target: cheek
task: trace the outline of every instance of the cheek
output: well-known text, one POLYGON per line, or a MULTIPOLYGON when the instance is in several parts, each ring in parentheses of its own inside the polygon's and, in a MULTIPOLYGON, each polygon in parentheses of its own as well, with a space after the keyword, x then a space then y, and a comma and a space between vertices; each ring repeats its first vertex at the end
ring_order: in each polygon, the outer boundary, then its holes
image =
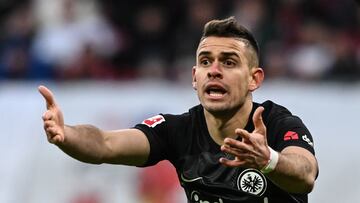
POLYGON ((238 78, 234 78, 234 80, 232 81, 234 81, 233 85, 235 88, 235 90, 234 91, 238 94, 242 96, 248 91, 249 91, 249 81, 248 77, 236 77, 238 78))
POLYGON ((197 90, 201 89, 202 83, 203 83, 203 79, 202 79, 200 74, 194 74, 193 77, 192 85, 195 90, 197 90))
POLYGON ((203 79, 207 77, 203 75, 205 74, 203 74, 199 71, 197 71, 193 76, 193 80, 197 83, 201 83, 205 80, 203 79))

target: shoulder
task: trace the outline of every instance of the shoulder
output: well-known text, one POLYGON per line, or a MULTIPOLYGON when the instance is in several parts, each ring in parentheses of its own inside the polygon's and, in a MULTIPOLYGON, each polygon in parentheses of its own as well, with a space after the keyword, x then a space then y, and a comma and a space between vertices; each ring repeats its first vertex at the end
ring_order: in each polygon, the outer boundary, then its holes
POLYGON ((187 124, 198 118, 201 114, 203 110, 202 106, 200 104, 189 109, 188 112, 185 112, 181 114, 161 114, 159 115, 163 116, 167 123, 172 125, 176 125, 187 124))
POLYGON ((139 129, 145 134, 148 139, 150 146, 150 154, 147 163, 143 166, 149 166, 154 164, 160 161, 165 159, 169 160, 174 164, 178 158, 186 149, 191 138, 193 126, 197 126, 193 122, 200 114, 202 106, 195 106, 187 112, 180 114, 159 114, 145 120, 141 123, 136 125, 135 128, 139 129))
POLYGON ((267 101, 258 105, 264 106, 265 110, 263 117, 265 124, 267 128, 268 138, 268 142, 270 146, 280 151, 288 146, 297 146, 302 147, 307 149, 314 154, 313 144, 313 140, 312 136, 310 132, 303 122, 298 116, 294 115, 285 107, 275 103, 271 101, 267 101))
POLYGON ((182 131, 187 129, 194 125, 194 124, 200 117, 203 110, 201 105, 197 105, 188 110, 190 111, 180 114, 165 114, 161 113, 159 114, 146 119, 141 123, 137 124, 136 127, 137 128, 145 132, 145 134, 149 134, 152 132, 165 135, 179 134, 179 131, 182 131))
POLYGON ((301 118, 291 113, 288 109, 281 105, 275 103, 271 101, 267 101, 259 105, 264 106, 265 110, 263 116, 264 122, 267 128, 268 132, 268 133, 281 135, 285 134, 289 131, 300 131, 298 132, 310 134, 307 128, 301 119, 301 118))
POLYGON ((285 107, 272 101, 268 100, 258 105, 263 106, 265 110, 263 114, 263 119, 264 117, 265 122, 269 123, 278 122, 292 122, 290 121, 297 122, 298 122, 302 120, 297 116, 291 113, 291 111, 285 107))
POLYGON ((285 107, 272 101, 268 100, 258 105, 265 107, 265 115, 270 116, 278 116, 276 117, 287 116, 292 115, 292 113, 285 107))

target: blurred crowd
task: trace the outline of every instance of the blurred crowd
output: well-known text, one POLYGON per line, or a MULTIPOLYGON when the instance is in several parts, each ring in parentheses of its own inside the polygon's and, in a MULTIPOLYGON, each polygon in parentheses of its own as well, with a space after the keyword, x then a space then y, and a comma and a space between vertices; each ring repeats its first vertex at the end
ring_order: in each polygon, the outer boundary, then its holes
POLYGON ((287 78, 311 81, 333 80, 348 81, 360 81, 360 7, 354 0, 238 0, 183 0, 171 1, 159 0, 155 1, 137 0, 126 1, 106 0, 36 0, 18 1, 2 0, 0 4, 0 41, 0 80, 11 80, 15 79, 30 80, 38 79, 63 80, 96 79, 96 80, 161 79, 178 82, 189 82, 191 77, 191 68, 195 63, 195 53, 204 23, 212 19, 235 16, 239 22, 252 31, 259 42, 261 57, 261 67, 265 68, 267 78, 287 78))

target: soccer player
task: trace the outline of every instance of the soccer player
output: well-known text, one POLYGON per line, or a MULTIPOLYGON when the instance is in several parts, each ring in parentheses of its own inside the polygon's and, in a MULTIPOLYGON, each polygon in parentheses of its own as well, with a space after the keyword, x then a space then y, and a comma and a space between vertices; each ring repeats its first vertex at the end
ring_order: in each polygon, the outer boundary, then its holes
POLYGON ((231 17, 223 20, 214 20, 206 23, 196 54, 196 64, 192 70, 193 87, 197 93, 200 103, 182 115, 164 114, 156 115, 129 129, 105 131, 91 125, 81 125, 73 126, 65 125, 61 109, 56 103, 52 92, 44 86, 39 87, 40 92, 46 100, 47 110, 43 115, 44 127, 49 142, 56 145, 67 154, 80 161, 97 164, 106 163, 130 165, 143 167, 153 165, 162 160, 169 160, 176 169, 180 182, 186 193, 189 202, 196 203, 205 202, 216 203, 239 202, 308 202, 307 194, 312 191, 318 172, 318 165, 315 156, 313 140, 311 134, 299 117, 291 114, 286 108, 271 101, 257 103, 252 100, 252 92, 259 88, 264 78, 264 71, 259 66, 259 49, 256 41, 250 32, 236 22, 235 18, 231 17))

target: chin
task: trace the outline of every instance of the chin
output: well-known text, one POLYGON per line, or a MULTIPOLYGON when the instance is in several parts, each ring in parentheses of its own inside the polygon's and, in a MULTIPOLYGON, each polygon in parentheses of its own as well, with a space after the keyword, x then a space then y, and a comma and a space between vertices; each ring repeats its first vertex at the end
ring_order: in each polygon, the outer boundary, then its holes
POLYGON ((203 104, 204 109, 210 113, 215 115, 220 114, 225 114, 229 112, 230 110, 231 112, 231 108, 229 108, 229 105, 221 104, 203 104))
POLYGON ((238 112, 242 105, 236 104, 238 103, 226 102, 215 102, 203 101, 201 104, 206 111, 216 116, 230 116, 237 112, 238 112))

